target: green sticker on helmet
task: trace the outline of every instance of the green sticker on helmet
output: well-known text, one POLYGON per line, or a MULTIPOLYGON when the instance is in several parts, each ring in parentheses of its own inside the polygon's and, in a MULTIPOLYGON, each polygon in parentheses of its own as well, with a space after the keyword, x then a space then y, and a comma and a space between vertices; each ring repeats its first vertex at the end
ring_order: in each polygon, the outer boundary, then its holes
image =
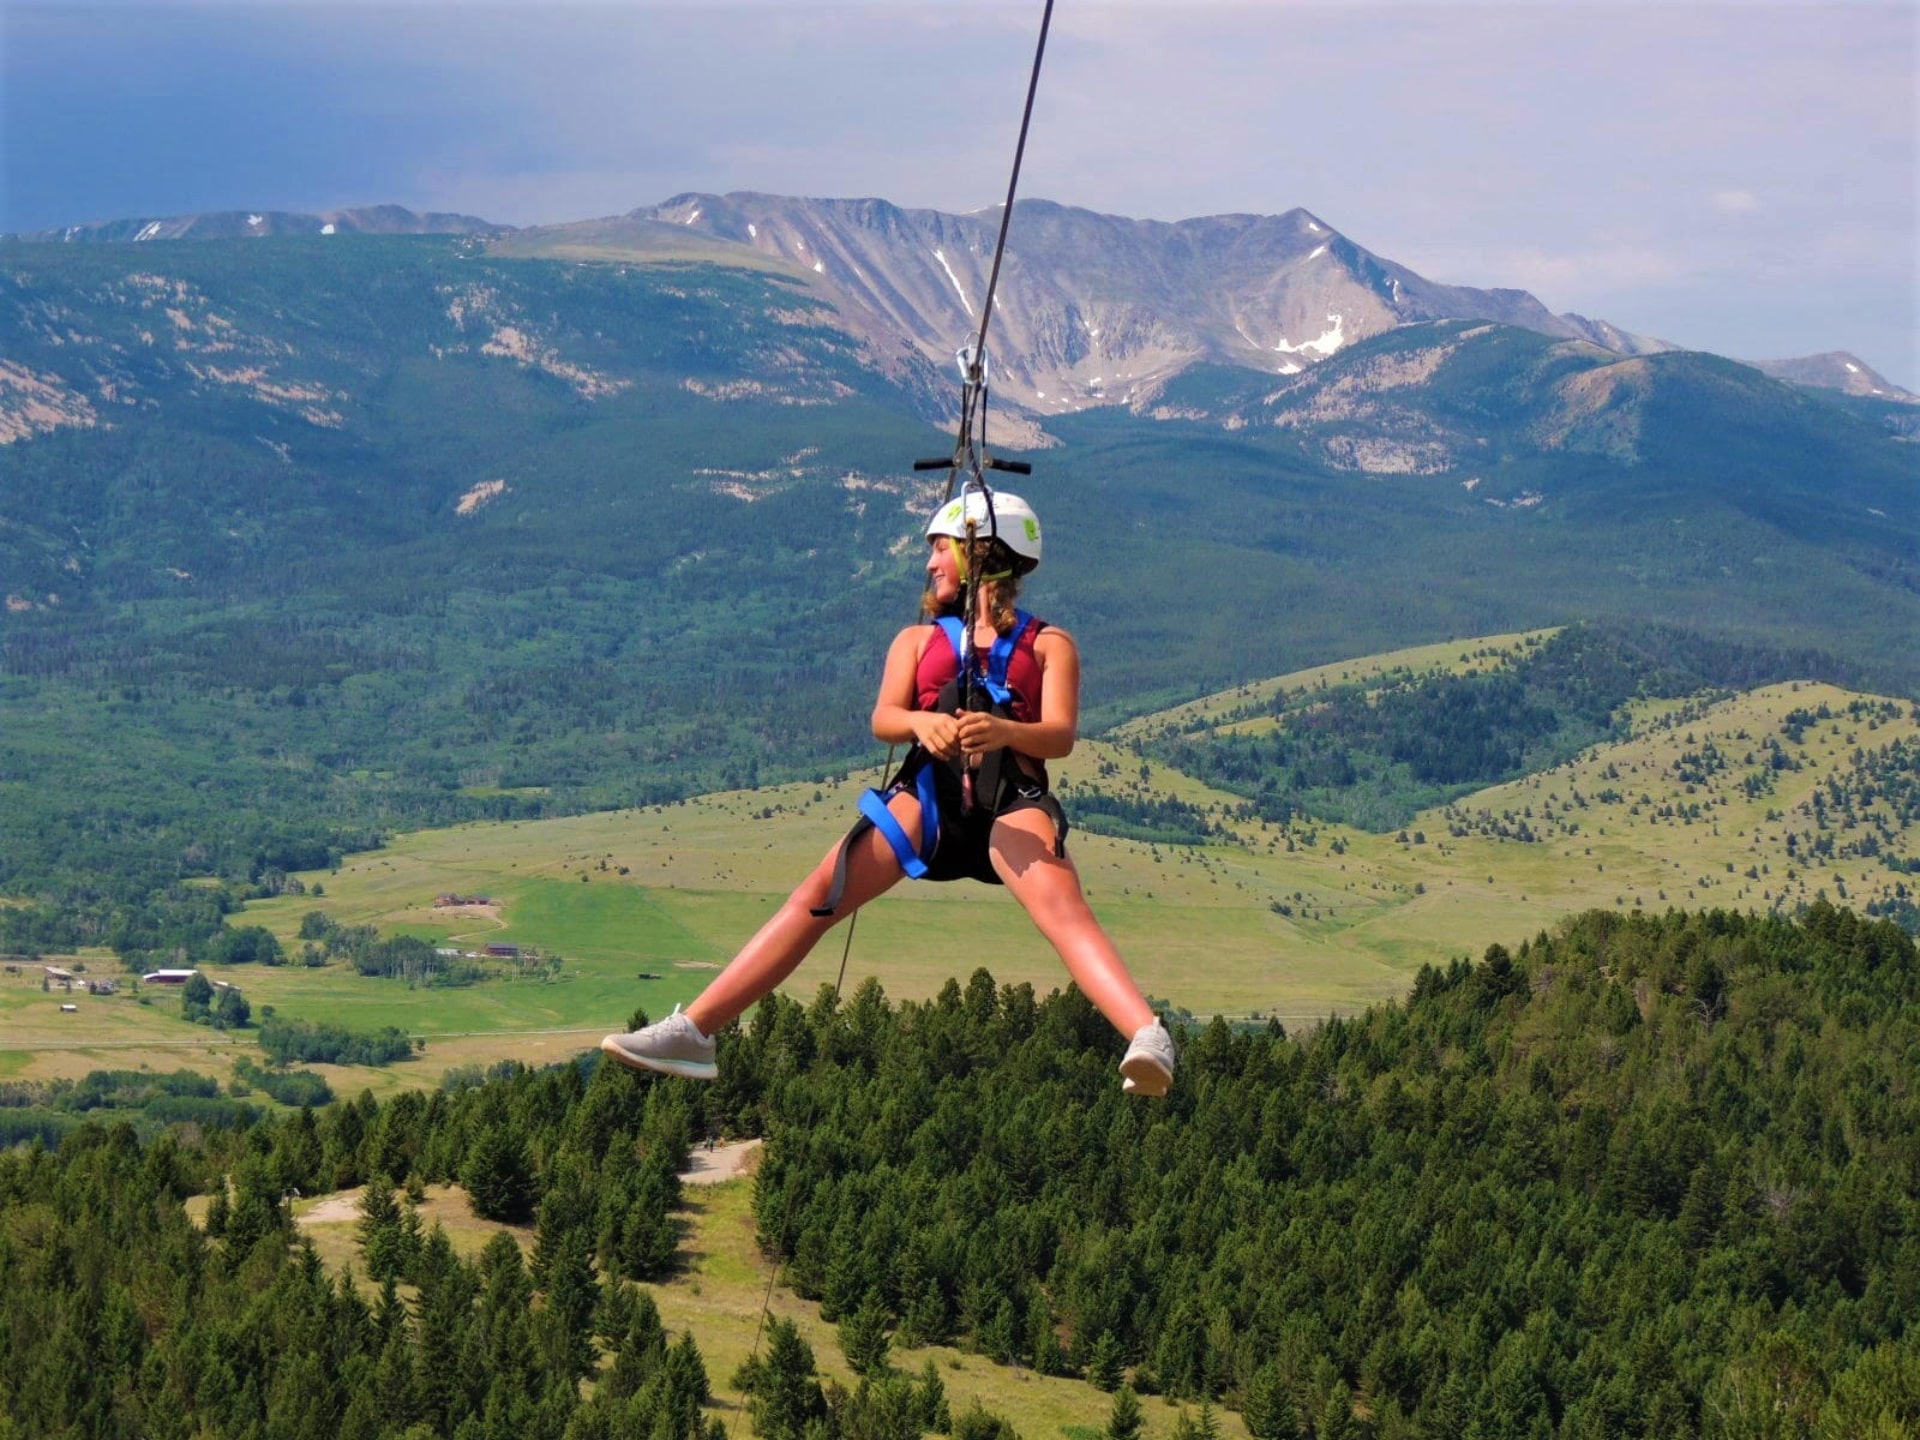
POLYGON ((1036 519, 1028 516, 1024 522, 1027 540, 1038 543, 1040 536, 1039 527, 1036 519))

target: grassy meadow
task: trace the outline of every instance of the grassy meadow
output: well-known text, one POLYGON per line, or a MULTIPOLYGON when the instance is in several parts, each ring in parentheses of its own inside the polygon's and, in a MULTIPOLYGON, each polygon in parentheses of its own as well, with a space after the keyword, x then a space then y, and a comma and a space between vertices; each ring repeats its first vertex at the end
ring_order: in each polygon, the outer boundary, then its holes
MULTIPOLYGON (((1060 782, 1175 798, 1208 809, 1229 835, 1207 846, 1150 845, 1076 831, 1070 844, 1092 902, 1147 994, 1199 1015, 1276 1016, 1295 1026, 1402 994, 1420 966, 1516 941, 1577 910, 1795 906, 1820 894, 1860 908, 1902 879, 1873 858, 1814 863, 1788 852, 1786 831, 1815 828, 1808 801, 1854 752, 1918 734, 1911 705, 1877 702, 1871 717, 1846 713, 1858 697, 1827 685, 1780 684, 1717 702, 1655 702, 1637 711, 1632 739, 1587 751, 1571 763, 1426 812, 1398 834, 1228 819, 1238 799, 1142 758, 1127 742, 1153 719, 1082 746, 1056 770, 1060 782), (1771 771, 1772 792, 1750 795, 1745 784, 1770 739, 1801 768, 1771 771), (1726 761, 1715 774, 1680 769, 1710 741, 1726 761), (1836 718, 1784 732, 1787 715, 1825 705, 1836 718), (1525 822, 1533 842, 1498 835, 1525 822)), ((580 1051, 642 1007, 656 1017, 695 994, 845 829, 867 776, 720 793, 669 806, 409 833, 305 881, 325 892, 251 903, 242 922, 269 927, 297 957, 299 922, 309 910, 470 950, 495 941, 537 947, 564 960, 557 975, 418 990, 335 966, 234 969, 254 1010, 366 1028, 396 1024, 426 1042, 422 1054, 387 1069, 318 1067, 345 1094, 434 1084, 449 1068, 511 1057, 537 1065, 580 1051), (488 905, 436 909, 443 892, 487 897, 488 905)), ((1043 993, 1065 981, 1058 961, 1006 895, 964 883, 902 886, 861 913, 846 974, 849 987, 873 974, 895 998, 921 998, 984 964, 1003 982, 1030 982, 1043 993)), ((247 1032, 223 1035, 184 1023, 172 992, 101 997, 42 994, 35 970, 0 978, 0 1078, 76 1077, 94 1068, 189 1068, 225 1074, 247 1032)), ((1194 702, 1219 714, 1280 686, 1503 663, 1526 641, 1516 634, 1405 651, 1298 674, 1194 702)), ((834 930, 786 987, 803 998, 836 979, 845 929, 834 930)), ((94 956, 93 973, 118 973, 111 957, 94 956)))

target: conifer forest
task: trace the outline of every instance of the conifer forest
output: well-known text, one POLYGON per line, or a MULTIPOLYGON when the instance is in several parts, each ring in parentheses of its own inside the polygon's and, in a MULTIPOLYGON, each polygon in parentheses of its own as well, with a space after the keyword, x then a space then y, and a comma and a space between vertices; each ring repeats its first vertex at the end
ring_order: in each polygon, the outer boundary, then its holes
POLYGON ((1798 920, 1717 912, 1629 917, 1594 911, 1480 960, 1424 969, 1408 998, 1290 1037, 1277 1024, 1186 1028, 1180 1082, 1164 1104, 1123 1097, 1113 1074, 1119 1043, 1077 990, 1040 997, 979 970, 926 1003, 891 1003, 875 981, 805 1006, 776 995, 721 1040, 721 1081, 705 1088, 583 1060, 533 1071, 510 1063, 434 1090, 187 1126, 87 1122, 51 1150, 34 1141, 0 1154, 0 1436, 253 1439, 721 1440, 698 1337, 666 1333, 647 1286, 681 1265, 678 1178, 692 1145, 710 1134, 766 1136, 753 1202, 763 1260, 837 1325, 855 1385, 823 1379, 809 1346, 782 1321, 736 1383, 761 1440, 1008 1440, 999 1416, 947 1406, 937 1373, 896 1370, 888 1349, 938 1340, 1115 1392, 1109 1436, 1138 1435, 1141 1394, 1239 1412, 1254 1440, 1911 1437, 1920 1425, 1920 958, 1905 931, 1819 903, 1798 920), (420 1220, 409 1196, 454 1179, 486 1217, 535 1224, 530 1257, 503 1231, 471 1261, 420 1220), (290 1223, 289 1196, 366 1184, 356 1264, 331 1270, 290 1223))

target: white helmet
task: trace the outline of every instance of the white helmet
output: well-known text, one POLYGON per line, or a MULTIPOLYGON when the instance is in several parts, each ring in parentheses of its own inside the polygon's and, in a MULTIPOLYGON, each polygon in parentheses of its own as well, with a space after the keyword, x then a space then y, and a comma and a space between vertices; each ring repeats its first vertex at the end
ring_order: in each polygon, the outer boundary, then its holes
POLYGON ((976 538, 999 538, 1015 554, 1018 573, 1025 574, 1037 567, 1042 557, 1042 533, 1038 517, 1023 498, 1005 491, 992 491, 990 512, 987 493, 974 489, 945 503, 931 516, 925 532, 928 539, 943 535, 965 540, 967 522, 974 522, 976 538))

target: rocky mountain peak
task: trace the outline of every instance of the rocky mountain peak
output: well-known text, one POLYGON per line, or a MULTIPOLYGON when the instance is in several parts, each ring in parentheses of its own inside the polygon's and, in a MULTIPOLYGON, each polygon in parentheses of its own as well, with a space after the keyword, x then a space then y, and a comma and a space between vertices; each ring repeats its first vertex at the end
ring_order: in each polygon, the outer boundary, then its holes
POLYGON ((1888 380, 1850 352, 1835 351, 1803 357, 1752 362, 1764 373, 1774 378, 1813 388, 1838 390, 1849 395, 1874 398, 1904 404, 1920 404, 1920 397, 1888 380))
MULTIPOLYGON (((1299 206, 1277 214, 1225 214, 1168 222, 1113 216, 1040 198, 1017 202, 991 330, 995 393, 1043 419, 1093 406, 1148 403, 1170 377, 1203 360, 1292 375, 1348 346, 1403 324, 1440 319, 1494 320, 1632 355, 1668 347, 1599 322, 1553 314, 1526 292, 1439 285, 1360 246, 1319 216, 1299 206)), ((881 199, 810 199, 740 192, 723 195, 687 193, 628 215, 637 226, 672 226, 805 277, 879 353, 897 353, 902 345, 942 370, 978 325, 1000 218, 998 205, 966 214, 903 208, 881 199)))

